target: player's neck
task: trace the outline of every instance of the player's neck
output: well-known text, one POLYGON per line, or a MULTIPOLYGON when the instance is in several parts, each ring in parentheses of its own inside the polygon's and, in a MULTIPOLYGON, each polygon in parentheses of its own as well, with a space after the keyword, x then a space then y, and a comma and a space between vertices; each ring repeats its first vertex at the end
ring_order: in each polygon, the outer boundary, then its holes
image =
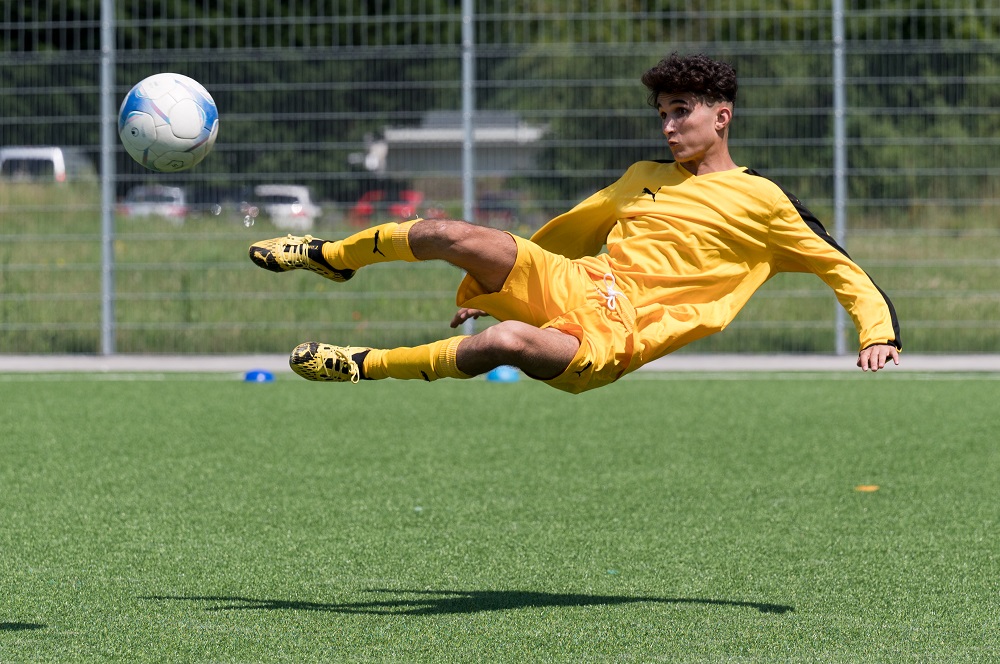
POLYGON ((712 154, 706 154, 700 158, 677 162, 687 171, 696 176, 738 168, 738 166, 731 157, 727 149, 725 149, 712 154))

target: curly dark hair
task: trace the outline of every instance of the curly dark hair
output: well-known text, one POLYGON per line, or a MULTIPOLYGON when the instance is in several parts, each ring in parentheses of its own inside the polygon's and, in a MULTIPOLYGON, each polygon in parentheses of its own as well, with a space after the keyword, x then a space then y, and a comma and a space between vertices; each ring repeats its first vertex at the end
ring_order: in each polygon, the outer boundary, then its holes
POLYGON ((727 63, 714 60, 702 54, 683 56, 673 53, 643 74, 641 80, 650 92, 648 100, 651 106, 656 107, 659 94, 691 93, 710 103, 724 101, 735 103, 738 87, 736 73, 733 67, 727 63))

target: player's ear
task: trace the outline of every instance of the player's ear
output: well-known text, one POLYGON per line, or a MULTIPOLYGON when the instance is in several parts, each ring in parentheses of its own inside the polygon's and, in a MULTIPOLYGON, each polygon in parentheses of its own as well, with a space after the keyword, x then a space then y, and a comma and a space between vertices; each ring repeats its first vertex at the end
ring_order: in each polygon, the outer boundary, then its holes
POLYGON ((733 115, 733 109, 731 104, 725 103, 720 103, 715 110, 716 114, 716 121, 715 123, 717 131, 723 131, 728 126, 732 119, 733 115))

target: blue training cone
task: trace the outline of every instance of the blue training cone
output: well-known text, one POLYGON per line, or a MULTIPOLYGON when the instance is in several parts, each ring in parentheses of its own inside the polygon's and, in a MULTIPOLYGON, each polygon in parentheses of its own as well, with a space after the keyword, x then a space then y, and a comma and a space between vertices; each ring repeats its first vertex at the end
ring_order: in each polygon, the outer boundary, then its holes
POLYGON ((274 381, 274 374, 268 371, 256 369, 248 371, 244 374, 244 382, 255 383, 269 383, 274 381))
POLYGON ((497 382, 506 383, 517 382, 520 378, 520 371, 514 366, 503 365, 495 368, 486 374, 486 380, 492 382, 497 382))

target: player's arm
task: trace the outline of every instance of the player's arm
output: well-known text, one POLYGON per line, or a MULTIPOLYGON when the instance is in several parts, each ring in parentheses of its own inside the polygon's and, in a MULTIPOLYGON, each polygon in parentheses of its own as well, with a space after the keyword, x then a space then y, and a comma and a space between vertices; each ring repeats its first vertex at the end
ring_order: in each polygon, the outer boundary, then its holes
POLYGON ((840 303, 852 318, 859 335, 859 349, 858 366, 866 371, 882 369, 890 358, 898 364, 901 346, 899 324, 891 301, 858 264, 854 262, 826 231, 818 220, 792 196, 786 201, 780 201, 771 224, 771 243, 782 269, 813 272, 833 289, 840 303))
POLYGON ((600 252, 606 241, 608 235, 616 220, 613 215, 608 214, 608 201, 604 196, 602 191, 589 197, 569 211, 554 218, 533 234, 530 239, 547 251, 565 256, 572 259, 595 255, 600 252))
POLYGON ((617 222, 619 215, 619 201, 623 195, 618 192, 628 192, 635 193, 632 181, 636 168, 634 163, 619 180, 604 189, 593 194, 570 210, 552 219, 530 237, 531 241, 548 251, 574 259, 598 254, 604 246, 610 232, 617 222))

